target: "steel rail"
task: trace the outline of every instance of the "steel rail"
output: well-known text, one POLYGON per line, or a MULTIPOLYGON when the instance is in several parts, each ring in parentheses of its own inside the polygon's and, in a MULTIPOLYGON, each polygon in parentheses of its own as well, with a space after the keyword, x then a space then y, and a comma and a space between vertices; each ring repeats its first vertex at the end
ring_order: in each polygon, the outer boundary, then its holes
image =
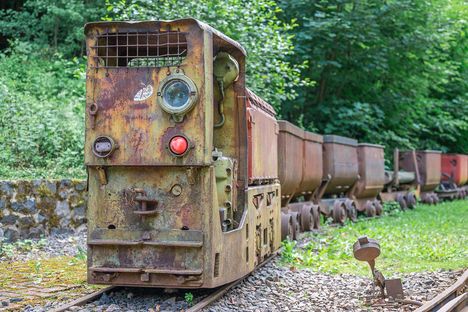
MULTIPOLYGON (((186 312, 197 312, 206 307, 218 299, 228 291, 240 283, 246 278, 255 272, 273 259, 278 255, 278 251, 266 259, 256 267, 253 271, 241 278, 235 281, 220 287, 199 302, 193 306, 186 310, 186 312)), ((120 287, 112 285, 99 290, 89 294, 85 295, 51 310, 51 312, 63 312, 69 309, 74 306, 82 306, 96 299, 103 294, 116 289, 120 287)))
POLYGON ((86 304, 92 301, 104 293, 108 292, 118 287, 116 286, 109 286, 94 292, 78 298, 68 303, 66 303, 50 311, 53 312, 61 312, 65 311, 74 306, 81 306, 86 304))
POLYGON ((462 276, 453 284, 448 288, 438 295, 433 299, 429 301, 424 303, 422 306, 415 310, 415 312, 433 312, 437 311, 441 312, 464 311, 462 312, 468 311, 468 295, 467 291, 468 281, 468 270, 465 270, 462 276))
POLYGON ((227 292, 235 286, 239 284, 248 277, 257 271, 257 270, 265 265, 275 258, 278 254, 278 251, 256 266, 253 271, 241 278, 235 281, 223 286, 212 293, 190 308, 185 311, 188 312, 198 312, 212 303, 217 300, 227 292))

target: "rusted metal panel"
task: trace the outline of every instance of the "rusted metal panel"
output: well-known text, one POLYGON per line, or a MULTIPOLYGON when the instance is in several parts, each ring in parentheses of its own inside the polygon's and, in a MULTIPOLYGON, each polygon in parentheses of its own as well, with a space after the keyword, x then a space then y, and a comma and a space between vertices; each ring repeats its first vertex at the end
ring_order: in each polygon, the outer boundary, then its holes
POLYGON ((360 143, 357 148, 359 168, 359 175, 360 177, 357 183, 354 195, 358 198, 375 198, 384 187, 385 179, 384 154, 384 146, 379 145, 360 143))
POLYGON ((442 172, 441 181, 450 181, 455 183, 459 186, 463 185, 467 182, 468 178, 468 157, 464 155, 460 154, 441 154, 441 162, 442 160, 441 167, 442 172))
POLYGON ((357 141, 349 138, 333 135, 325 135, 323 138, 323 173, 324 177, 330 176, 331 177, 325 191, 325 195, 346 193, 358 179, 358 166, 357 145, 357 141))
MULTIPOLYGON (((141 280, 141 276, 153 269, 153 273, 161 270, 182 272, 203 271, 204 267, 203 254, 203 215, 198 208, 209 205, 209 192, 211 185, 204 179, 209 169, 195 169, 196 173, 190 174, 184 167, 174 168, 146 169, 142 167, 107 167, 108 184, 102 189, 96 169, 89 168, 89 184, 88 217, 89 236, 88 243, 90 253, 88 258, 89 270, 88 280, 92 283, 100 283, 122 285, 158 285, 161 281, 154 275, 161 275, 163 271, 158 274, 152 274, 149 280, 141 280), (146 196, 159 200, 148 210, 156 210, 156 214, 144 215, 134 213, 142 208, 137 199, 142 192, 146 192, 146 196), (171 192, 176 184, 181 192, 171 192)), ((191 280, 163 277, 168 285, 180 287, 199 286, 203 281, 200 273, 191 275, 191 280)))
POLYGON ((322 148, 323 141, 323 137, 320 135, 306 131, 304 131, 303 141, 304 145, 304 149, 302 158, 303 164, 303 174, 301 182, 297 193, 306 194, 310 194, 316 190, 320 185, 323 175, 323 146, 322 148))
POLYGON ((278 126, 273 108, 269 104, 262 100, 252 92, 247 89, 247 109, 248 127, 249 131, 248 135, 249 143, 249 183, 252 184, 256 181, 275 180, 278 176, 277 145, 278 130, 278 126))
POLYGON ((302 161, 303 155, 303 146, 304 130, 303 130, 286 121, 281 120, 277 122, 279 126, 278 147, 278 161, 279 179, 281 183, 282 197, 285 198, 290 198, 299 189, 303 173, 303 165, 302 161))
POLYGON ((247 54, 244 48, 238 42, 234 40, 205 23, 192 18, 187 18, 183 19, 172 20, 150 21, 115 21, 111 22, 105 21, 86 23, 84 31, 86 35, 88 32, 95 28, 100 28, 102 29, 111 27, 115 27, 121 29, 127 29, 133 30, 137 28, 144 28, 159 29, 163 28, 168 25, 190 25, 194 26, 214 35, 216 39, 214 40, 219 40, 225 42, 229 45, 234 47, 241 52, 243 56, 246 56, 247 54))
MULTIPOLYGON (((87 102, 86 141, 91 143, 98 137, 104 135, 113 139, 118 146, 109 157, 99 158, 92 151, 92 144, 85 144, 85 165, 98 166, 123 165, 127 166, 180 165, 208 165, 211 160, 211 142, 205 137, 211 135, 205 130, 210 120, 205 112, 212 109, 212 95, 205 83, 205 73, 208 69, 204 59, 204 32, 192 24, 179 24, 180 31, 187 33, 187 56, 178 68, 138 67, 92 69, 97 67, 97 50, 89 48, 97 44, 97 36, 102 33, 125 34, 132 32, 141 32, 156 31, 147 24, 143 24, 141 28, 125 24, 128 28, 119 28, 118 24, 105 23, 87 26, 87 41, 89 61, 87 76, 87 102), (177 73, 183 73, 193 81, 198 91, 198 99, 194 109, 187 113, 183 122, 174 122, 167 113, 163 111, 156 101, 158 95, 156 91, 160 82, 170 74, 177 73), (174 157, 168 150, 168 142, 174 135, 184 135, 190 141, 190 151, 183 157, 174 157)), ((170 29, 171 25, 160 23, 161 29, 170 29)))
POLYGON ((413 156, 411 151, 401 152, 399 160, 401 168, 407 171, 419 171, 421 190, 423 192, 430 192, 436 189, 440 183, 441 177, 441 151, 425 150, 420 151, 416 151, 417 169, 414 165, 413 156))

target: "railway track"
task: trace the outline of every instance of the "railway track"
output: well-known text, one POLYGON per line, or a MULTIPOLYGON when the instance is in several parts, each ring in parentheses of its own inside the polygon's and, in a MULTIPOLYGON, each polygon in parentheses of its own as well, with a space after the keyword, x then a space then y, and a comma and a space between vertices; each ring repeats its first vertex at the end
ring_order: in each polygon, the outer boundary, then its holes
MULTIPOLYGON (((212 291, 191 307, 184 311, 187 312, 196 312, 201 310, 220 298, 228 291, 234 287, 239 284, 246 278, 268 263, 276 257, 279 253, 279 251, 274 254, 258 265, 254 271, 240 279, 220 287, 212 291)), ((118 286, 109 286, 97 291, 83 296, 72 301, 62 305, 52 310, 52 312, 63 312, 67 311, 71 308, 77 306, 83 306, 91 302, 98 300, 103 294, 107 294, 113 291, 123 288, 118 286)))
POLYGON ((424 304, 414 311, 416 312, 433 312, 437 311, 442 312, 468 312, 468 270, 465 270, 462 276, 451 286, 437 296, 433 299, 427 302, 423 303, 424 304))

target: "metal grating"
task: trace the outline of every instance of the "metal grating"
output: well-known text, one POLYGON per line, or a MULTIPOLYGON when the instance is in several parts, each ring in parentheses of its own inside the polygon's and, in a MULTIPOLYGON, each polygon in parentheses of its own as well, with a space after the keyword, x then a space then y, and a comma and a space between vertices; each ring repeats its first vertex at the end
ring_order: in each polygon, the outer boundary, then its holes
POLYGON ((106 33, 97 35, 96 45, 90 47, 95 51, 94 55, 96 68, 142 67, 158 67, 177 66, 181 64, 187 54, 187 47, 186 34, 178 31, 166 31, 164 32, 128 32, 106 33))

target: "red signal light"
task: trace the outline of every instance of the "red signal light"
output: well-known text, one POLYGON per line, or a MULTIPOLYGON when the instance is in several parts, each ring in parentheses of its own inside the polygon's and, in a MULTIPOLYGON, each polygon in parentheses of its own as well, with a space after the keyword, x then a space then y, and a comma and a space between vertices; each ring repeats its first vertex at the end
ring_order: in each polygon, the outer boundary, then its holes
POLYGON ((176 136, 172 138, 169 143, 169 147, 172 153, 173 153, 176 155, 181 155, 185 153, 187 151, 188 147, 188 142, 186 138, 182 136, 176 136))

